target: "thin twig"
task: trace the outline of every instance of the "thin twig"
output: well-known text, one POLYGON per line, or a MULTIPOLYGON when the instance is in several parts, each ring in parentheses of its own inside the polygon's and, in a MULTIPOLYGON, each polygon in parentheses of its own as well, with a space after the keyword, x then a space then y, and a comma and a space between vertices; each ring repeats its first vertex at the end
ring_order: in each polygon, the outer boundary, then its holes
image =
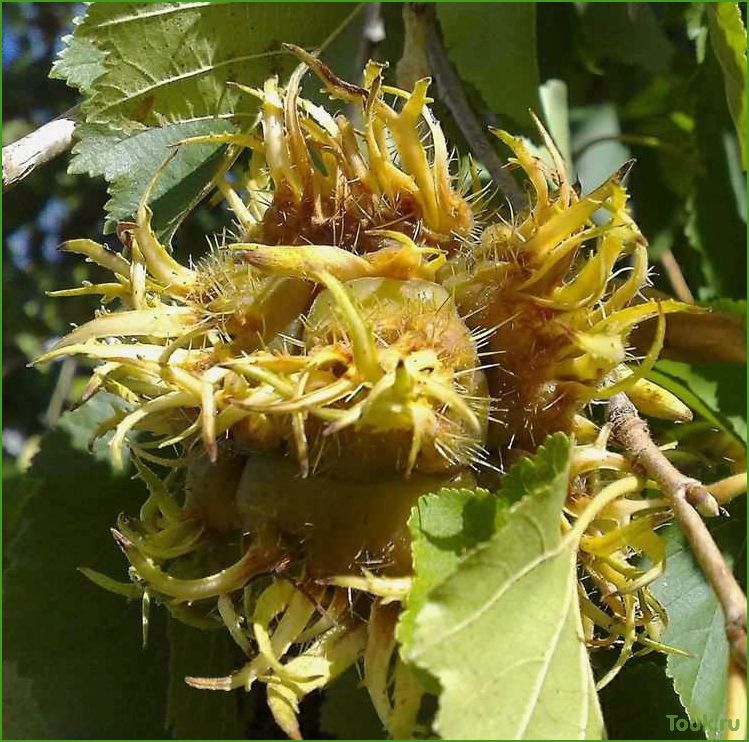
POLYGON ((676 297, 683 302, 691 304, 695 303, 694 297, 686 281, 682 271, 675 257, 670 249, 665 249, 661 254, 659 259, 673 290, 676 297))
POLYGON ((53 159, 70 148, 79 107, 75 106, 51 121, 16 141, 2 148, 2 187, 4 192, 25 178, 39 166, 53 159))
POLYGON ((453 116, 468 144, 472 153, 486 168, 494 182, 515 210, 521 210, 527 201, 517 183, 504 168, 500 159, 487 137, 484 128, 469 103, 461 81, 446 52, 435 21, 433 3, 408 3, 403 5, 406 33, 404 44, 404 55, 416 59, 419 54, 419 46, 425 46, 427 66, 435 80, 438 94, 453 116))
POLYGON ((705 523, 696 508, 707 514, 718 514, 718 504, 702 483, 679 472, 651 439, 647 425, 639 416, 635 407, 624 393, 613 395, 609 402, 607 413, 613 437, 626 449, 635 463, 657 482, 663 494, 668 498, 676 520, 687 540, 694 556, 708 582, 712 586, 724 613, 726 633, 734 660, 742 669, 746 670, 746 634, 747 604, 746 597, 732 574, 705 523))

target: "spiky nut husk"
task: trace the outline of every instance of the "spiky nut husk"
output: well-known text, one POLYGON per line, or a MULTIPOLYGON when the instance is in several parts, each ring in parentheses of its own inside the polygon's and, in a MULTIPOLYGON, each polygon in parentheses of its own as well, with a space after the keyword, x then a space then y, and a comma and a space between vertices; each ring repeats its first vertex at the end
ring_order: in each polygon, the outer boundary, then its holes
POLYGON ((258 653, 242 669, 222 679, 189 678, 194 686, 226 690, 266 681, 272 713, 287 733, 295 737, 298 700, 329 681, 364 653, 365 683, 389 731, 403 735, 415 726, 421 688, 394 654, 395 608, 385 604, 407 599, 410 568, 405 518, 419 495, 450 484, 476 483, 472 468, 499 467, 512 451, 533 451, 549 432, 577 432, 588 441, 576 449, 567 518, 574 518, 599 490, 622 496, 600 513, 581 543, 580 562, 603 601, 597 604, 581 584, 581 604, 589 644, 623 642, 657 648, 662 612, 645 589, 663 564, 663 547, 653 530, 665 516, 643 496, 645 484, 631 475, 631 462, 606 448, 606 438, 585 415, 588 404, 626 389, 652 414, 686 420, 690 410, 643 378, 662 347, 665 314, 689 309, 678 302, 647 300, 647 248, 627 209, 622 171, 582 198, 570 184, 556 149, 540 125, 554 168, 531 155, 522 140, 497 131, 531 187, 527 209, 517 215, 490 209, 475 170, 462 180, 452 174, 445 138, 427 103, 428 80, 418 81, 411 93, 385 86, 380 65, 368 64, 360 87, 340 80, 315 57, 294 48, 303 62, 283 89, 273 77, 260 90, 242 88, 261 100, 260 131, 193 138, 232 146, 213 183, 236 217, 235 235, 189 267, 179 264, 156 238, 147 205, 153 181, 144 194, 133 224, 121 228, 124 250, 117 254, 90 240, 73 240, 63 247, 113 271, 114 281, 57 293, 102 295, 106 305, 94 319, 69 333, 41 361, 76 354, 100 361, 85 394, 105 389, 124 398, 131 410, 107 423, 115 462, 128 444, 151 493, 138 521, 120 519, 115 537, 131 563, 136 587, 159 598, 177 618, 195 623, 223 623, 246 653, 251 635, 258 653), (329 95, 358 109, 362 128, 299 97, 299 86, 308 66, 320 77, 329 95), (627 354, 630 329, 654 316, 660 321, 651 350, 638 366, 627 354), (251 151, 250 167, 239 181, 225 176, 238 150, 251 151), (654 566, 643 572, 628 562, 633 555, 646 554, 654 566), (174 473, 164 482, 147 464, 167 465, 174 473), (270 571, 277 575, 263 588, 255 578, 270 571), (399 679, 394 697, 388 689, 393 671, 399 679))

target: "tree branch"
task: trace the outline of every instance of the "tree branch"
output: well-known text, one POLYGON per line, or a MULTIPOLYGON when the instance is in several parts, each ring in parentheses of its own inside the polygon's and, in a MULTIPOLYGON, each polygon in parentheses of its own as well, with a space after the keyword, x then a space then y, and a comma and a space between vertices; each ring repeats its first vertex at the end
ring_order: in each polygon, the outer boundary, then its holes
POLYGON ((18 140, 2 148, 2 187, 3 193, 25 178, 39 166, 53 159, 70 148, 78 111, 77 105, 55 119, 35 130, 18 140))
POLYGON ((405 27, 404 56, 398 66, 399 84, 402 80, 408 87, 428 70, 434 78, 439 96, 451 113, 467 142, 473 155, 484 165, 494 182, 516 211, 521 210, 526 203, 526 198, 517 183, 504 168, 499 157, 485 134, 485 130, 469 103, 461 81, 446 52, 435 21, 433 3, 406 3, 403 10, 405 27), (421 75, 414 73, 421 68, 421 75), (414 79, 404 79, 410 76, 414 79))
POLYGON ((715 499, 700 482, 684 475, 675 468, 651 439, 647 425, 639 416, 635 407, 624 393, 613 395, 609 402, 607 413, 613 437, 624 447, 638 466, 657 482, 663 494, 668 498, 676 520, 690 545, 693 554, 705 577, 715 592, 724 614, 726 633, 734 660, 742 669, 746 669, 746 642, 747 600, 696 508, 707 514, 718 514, 718 505, 715 499))

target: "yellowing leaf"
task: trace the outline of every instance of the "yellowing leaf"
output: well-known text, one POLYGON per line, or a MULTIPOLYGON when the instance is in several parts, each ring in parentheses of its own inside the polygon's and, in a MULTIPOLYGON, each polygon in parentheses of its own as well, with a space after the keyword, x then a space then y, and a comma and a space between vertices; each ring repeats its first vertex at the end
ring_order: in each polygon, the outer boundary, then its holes
POLYGON ((547 440, 533 460, 523 461, 508 474, 503 492, 513 499, 522 491, 523 497, 507 513, 505 525, 461 562, 449 578, 428 594, 425 604, 416 617, 411 646, 403 653, 406 659, 435 676, 443 688, 434 728, 445 739, 601 739, 605 731, 586 649, 582 637, 576 588, 576 539, 561 537, 560 518, 568 487, 570 441, 561 433, 547 440))

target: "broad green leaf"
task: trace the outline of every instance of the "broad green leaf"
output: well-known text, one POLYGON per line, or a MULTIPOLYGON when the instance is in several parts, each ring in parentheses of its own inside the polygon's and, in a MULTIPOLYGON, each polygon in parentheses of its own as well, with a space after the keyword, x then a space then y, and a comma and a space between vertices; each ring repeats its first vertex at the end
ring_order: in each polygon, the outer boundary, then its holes
MULTIPOLYGON (((723 614, 713 591, 705 579, 678 527, 673 524, 666 528, 667 551, 665 572, 652 586, 652 591, 665 607, 669 621, 661 641, 688 652, 689 656, 668 655, 667 674, 673 679, 674 687, 691 719, 715 723, 725 715, 726 697, 726 679, 729 651, 725 634, 723 614)), ((728 562, 743 570, 746 559, 746 530, 745 501, 732 508, 732 517, 717 519, 711 523, 711 531, 728 562)), ((707 733, 710 739, 724 738, 719 732, 708 724, 707 733)))
POLYGON ((140 608, 104 591, 87 581, 76 569, 86 565, 124 579, 127 567, 108 530, 120 511, 137 511, 145 496, 142 486, 125 475, 115 475, 109 465, 86 452, 88 437, 82 433, 110 415, 108 406, 95 398, 75 412, 64 415, 58 427, 46 435, 27 475, 37 486, 25 505, 22 528, 10 545, 4 583, 4 649, 6 659, 15 662, 19 675, 30 681, 32 694, 52 739, 160 738, 163 734, 167 679, 164 627, 158 616, 153 616, 148 649, 142 650, 140 608))
POLYGON ((655 368, 647 377, 672 392, 691 408, 695 413, 720 429, 725 431, 742 442, 746 443, 746 367, 736 364, 711 364, 697 365, 668 360, 662 360, 657 363, 655 368))
POLYGON ((325 3, 310 5, 287 3, 210 3, 206 2, 138 3, 101 3, 92 4, 74 35, 90 40, 105 54, 106 73, 97 79, 84 106, 86 121, 131 130, 170 123, 229 118, 250 124, 257 109, 257 99, 226 85, 233 81, 256 87, 267 77, 277 74, 285 77, 295 65, 295 59, 279 47, 282 41, 313 48, 323 47, 343 30, 361 6, 350 3, 325 3))
MULTIPOLYGON (((112 232, 118 221, 131 219, 146 185, 170 152, 169 146, 188 136, 232 130, 231 118, 247 129, 254 121, 258 100, 226 85, 236 80, 250 86, 261 86, 265 78, 274 74, 285 75, 295 64, 294 57, 280 50, 280 40, 313 47, 326 46, 327 60, 345 66, 344 74, 353 74, 355 51, 349 37, 362 24, 357 4, 324 5, 313 13, 300 4, 229 3, 94 3, 78 23, 52 73, 85 92, 83 123, 76 128, 77 142, 69 172, 104 176, 110 185, 105 232, 112 232), (238 27, 244 30, 241 47, 226 41, 234 37, 238 27), (310 16, 301 24, 299 16, 310 16)), ((218 162, 222 147, 207 144, 185 146, 162 172, 153 195, 154 226, 160 237, 168 242, 184 217, 199 199, 218 162)))
POLYGON ((23 514, 28 500, 32 498, 38 486, 38 482, 32 479, 26 474, 17 470, 6 473, 7 468, 4 464, 2 483, 2 537, 3 571, 7 565, 6 560, 7 550, 18 532, 23 520, 23 514))
POLYGON ((324 690, 320 713, 320 729, 325 735, 329 735, 336 739, 347 740, 361 739, 365 740, 384 739, 382 725, 375 711, 368 693, 362 683, 357 668, 351 668, 324 690))
MULTIPOLYGON (((548 438, 543 445, 539 447, 537 454, 531 458, 523 458, 510 468, 501 481, 500 497, 510 503, 517 503, 529 495, 529 501, 534 498, 542 499, 553 495, 560 497, 562 488, 566 496, 568 480, 566 479, 569 465, 570 443, 564 434, 558 433, 548 438)), ((504 519, 500 522, 504 526, 504 519)))
POLYGON ((490 110, 510 117, 519 124, 530 123, 528 109, 540 110, 538 94, 539 78, 536 43, 536 7, 530 3, 438 3, 436 8, 446 48, 462 79, 477 89, 490 110))
POLYGON ((722 81, 722 73, 713 49, 709 45, 694 84, 697 106, 695 120, 695 138, 699 154, 699 161, 695 176, 693 192, 687 203, 686 236, 699 257, 702 276, 697 298, 704 300, 720 297, 738 299, 745 298, 747 262, 746 239, 746 226, 739 211, 731 177, 732 158, 740 168, 737 148, 729 146, 731 141, 735 142, 734 128, 726 104, 722 81))
MULTIPOLYGON (((187 137, 232 130, 229 121, 209 120, 200 122, 177 124, 144 130, 123 138, 122 132, 102 124, 80 124, 76 130, 77 142, 69 168, 70 173, 87 173, 90 177, 103 176, 109 184, 110 200, 106 203, 107 217, 105 231, 112 232, 118 221, 133 219, 140 200, 149 182, 165 159, 173 152, 173 146, 187 137)), ((203 193, 218 165, 223 147, 210 144, 188 144, 182 146, 159 175, 150 202, 154 215, 154 228, 163 239, 169 240, 186 214, 203 193)))
POLYGON ((462 560, 451 576, 428 594, 426 602, 416 617, 412 643, 404 658, 437 678, 442 688, 434 729, 445 739, 601 739, 603 724, 581 629, 577 595, 576 542, 561 537, 560 518, 567 492, 571 446, 566 436, 558 434, 548 439, 532 460, 524 460, 507 475, 503 495, 523 497, 508 511, 506 525, 462 560))
POLYGON ((106 70, 104 63, 104 53, 89 39, 72 34, 62 38, 64 45, 49 74, 51 78, 65 80, 69 86, 76 88, 85 94, 90 92, 93 84, 106 70))
MULTIPOLYGON (((693 132, 693 93, 689 78, 673 75, 657 76, 645 81, 632 82, 633 93, 624 100, 617 100, 617 108, 625 140, 637 162, 627 178, 627 186, 632 197, 630 202, 635 219, 649 243, 649 252, 654 262, 665 249, 674 250, 680 239, 684 218, 684 200, 691 192, 697 167, 697 156, 694 151, 693 132)), ((663 280, 663 270, 656 274, 663 280)), ((663 282, 664 288, 670 291, 670 286, 663 282)))
POLYGON ((747 35, 738 3, 727 2, 706 3, 709 37, 714 51, 723 71, 726 98, 735 126, 740 145, 743 168, 746 169, 747 157, 747 144, 746 140, 747 118, 746 86, 747 78, 747 35))
POLYGON ((676 720, 687 719, 687 714, 673 688, 672 682, 666 674, 666 657, 652 654, 641 660, 636 658, 628 661, 619 673, 600 693, 600 698, 608 735, 611 740, 680 739, 705 739, 704 734, 690 730, 682 731, 676 729, 676 720))
POLYGON ((4 739, 50 739, 50 735, 43 721, 38 705, 33 696, 31 682, 18 674, 15 663, 3 659, 2 666, 2 673, 4 686, 2 702, 3 735, 4 739))
POLYGON ((185 683, 185 676, 218 676, 226 674, 235 668, 241 661, 228 633, 222 629, 216 630, 202 630, 187 626, 170 617, 168 626, 169 648, 169 685, 166 717, 167 727, 177 739, 245 739, 244 719, 240 710, 245 694, 240 691, 229 693, 216 693, 192 688, 185 683))
POLYGON ((629 3, 589 3, 582 6, 583 17, 582 21, 587 52, 596 58, 639 67, 653 74, 663 74, 668 70, 674 54, 673 46, 649 4, 629 3))
POLYGON ((398 642, 407 650, 411 643, 415 618, 425 603, 428 592, 449 577, 460 561, 470 549, 489 539, 496 530, 495 518, 504 511, 499 506, 500 501, 486 490, 454 489, 444 488, 436 493, 422 496, 412 510, 408 523, 411 536, 411 545, 414 577, 406 608, 400 616, 397 632, 398 642))

